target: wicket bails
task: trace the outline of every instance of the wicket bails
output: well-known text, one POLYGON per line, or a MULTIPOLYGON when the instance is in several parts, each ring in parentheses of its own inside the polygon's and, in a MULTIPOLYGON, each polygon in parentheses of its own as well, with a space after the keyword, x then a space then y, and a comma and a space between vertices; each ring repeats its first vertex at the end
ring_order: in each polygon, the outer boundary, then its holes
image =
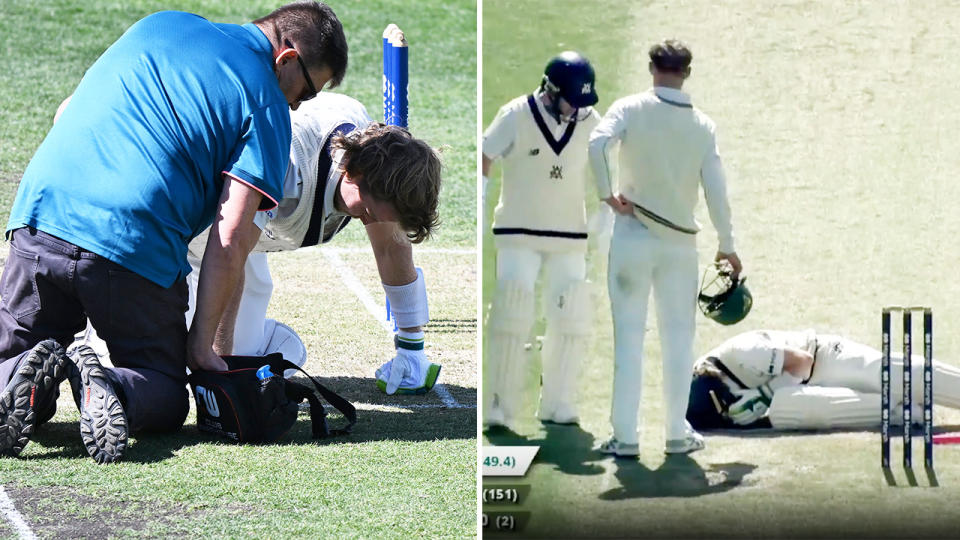
POLYGON ((932 337, 932 309, 924 307, 887 307, 882 309, 881 406, 881 438, 882 446, 881 457, 882 467, 886 469, 890 467, 891 381, 891 313, 895 311, 903 312, 903 349, 902 372, 903 394, 902 402, 903 412, 903 466, 909 470, 912 466, 912 313, 922 311, 924 332, 923 399, 924 451, 925 467, 929 469, 933 468, 933 422, 932 418, 933 400, 932 374, 933 370, 932 337))
POLYGON ((403 32, 394 24, 389 24, 383 33, 383 86, 384 108, 384 122, 389 125, 407 127, 408 113, 408 46, 403 32))

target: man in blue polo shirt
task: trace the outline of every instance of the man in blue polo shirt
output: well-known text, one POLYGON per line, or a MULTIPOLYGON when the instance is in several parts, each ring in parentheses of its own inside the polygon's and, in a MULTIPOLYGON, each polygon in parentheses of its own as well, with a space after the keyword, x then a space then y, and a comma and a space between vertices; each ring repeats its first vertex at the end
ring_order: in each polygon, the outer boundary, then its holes
POLYGON ((343 30, 331 8, 309 0, 285 6, 245 26, 212 23, 194 14, 161 11, 136 23, 91 66, 26 169, 12 208, 6 234, 11 246, 0 289, 0 453, 19 454, 37 424, 53 415, 59 384, 69 371, 79 373, 80 433, 90 455, 99 463, 117 460, 125 449, 128 430, 161 431, 179 429, 189 409, 184 369, 227 369, 213 349, 216 327, 230 298, 241 282, 244 260, 261 232, 254 222, 256 212, 274 207, 280 198, 291 138, 289 110, 328 84, 336 87, 346 70, 347 48, 343 30), (197 310, 189 334, 183 316, 187 303, 187 242, 212 224, 198 291, 197 310), (104 369, 90 348, 80 347, 70 359, 62 351, 88 318, 107 344, 115 369, 104 369))

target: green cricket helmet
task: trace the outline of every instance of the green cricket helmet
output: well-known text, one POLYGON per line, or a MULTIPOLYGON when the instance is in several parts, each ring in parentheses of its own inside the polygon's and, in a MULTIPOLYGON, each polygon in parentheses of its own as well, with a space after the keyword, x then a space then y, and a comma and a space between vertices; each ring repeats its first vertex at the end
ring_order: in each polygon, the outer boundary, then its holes
POLYGON ((732 277, 732 267, 725 261, 707 267, 704 272, 698 297, 698 302, 701 312, 707 317, 723 325, 733 325, 744 319, 752 308, 752 296, 745 284, 745 277, 741 276, 737 278, 732 277))

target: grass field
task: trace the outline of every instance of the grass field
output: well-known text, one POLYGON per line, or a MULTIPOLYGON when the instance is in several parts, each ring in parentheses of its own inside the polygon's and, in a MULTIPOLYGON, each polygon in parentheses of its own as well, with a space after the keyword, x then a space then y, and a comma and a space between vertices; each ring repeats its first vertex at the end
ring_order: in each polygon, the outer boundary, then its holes
MULTIPOLYGON (((476 535, 476 244, 475 227, 476 11, 475 2, 428 0, 414 6, 394 0, 330 2, 345 27, 350 49, 350 66, 339 91, 362 100, 374 118, 381 118, 381 32, 388 23, 398 23, 410 42, 410 129, 433 145, 444 147, 445 173, 440 212, 444 223, 433 240, 415 248, 416 263, 425 270, 431 304, 431 324, 426 328, 428 355, 443 366, 438 390, 422 397, 385 396, 373 386, 373 370, 394 354, 392 342, 382 322, 383 294, 362 226, 351 226, 328 247, 271 255, 275 289, 269 315, 296 328, 310 352, 306 369, 357 405, 359 421, 351 436, 315 443, 309 439, 309 419, 303 413, 294 431, 277 445, 237 446, 197 432, 193 412, 177 435, 133 437, 122 463, 97 467, 81 445, 73 401, 62 397, 56 417, 39 431, 19 459, 0 458, 0 537, 293 537, 467 537, 476 535)), ((164 9, 188 10, 216 21, 243 23, 271 11, 281 2, 202 0, 116 2, 108 1, 4 0, 0 7, 0 221, 5 224, 21 173, 51 124, 56 105, 73 90, 86 69, 130 24, 152 12, 164 9)), ((7 246, 0 246, 0 262, 6 258, 7 246)))
MULTIPOLYGON (((742 331, 765 328, 827 330, 879 347, 879 311, 883 305, 932 305, 935 315, 934 346, 937 359, 960 365, 960 285, 955 277, 960 255, 955 236, 960 221, 953 202, 960 199, 960 151, 954 132, 960 121, 956 80, 959 8, 954 3, 862 2, 764 1, 644 3, 609 0, 590 3, 560 1, 545 9, 530 2, 528 10, 502 0, 487 0, 483 12, 482 128, 489 124, 500 105, 535 88, 545 61, 555 52, 572 47, 586 53, 597 69, 601 114, 616 98, 649 88, 646 48, 666 36, 687 40, 694 54, 692 75, 686 86, 696 104, 716 121, 730 190, 739 250, 756 304, 746 321, 729 328, 698 318, 697 354, 742 331)), ((531 472, 522 482, 486 479, 483 484, 530 484, 530 496, 520 509, 529 513, 528 536, 757 537, 947 537, 955 535, 960 487, 960 449, 936 448, 936 489, 918 468, 918 487, 910 488, 903 469, 894 468, 896 488, 888 486, 879 468, 878 432, 709 435, 706 450, 685 458, 664 460, 659 338, 653 316, 648 321, 643 393, 641 459, 637 462, 605 458, 590 448, 608 436, 613 367, 612 332, 603 261, 592 261, 592 277, 599 289, 593 352, 583 363, 580 428, 543 426, 532 419, 518 430, 520 437, 486 434, 485 444, 543 444, 531 472)), ((716 238, 702 203, 697 218, 706 225, 698 241, 702 265, 716 253, 716 238)), ((484 234, 484 305, 492 298, 495 253, 490 233, 484 234)), ((937 408, 934 421, 943 429, 958 428, 960 412, 937 408)), ((499 193, 495 182, 488 197, 488 217, 499 193)), ((484 510, 490 514, 511 508, 489 505, 484 510)))

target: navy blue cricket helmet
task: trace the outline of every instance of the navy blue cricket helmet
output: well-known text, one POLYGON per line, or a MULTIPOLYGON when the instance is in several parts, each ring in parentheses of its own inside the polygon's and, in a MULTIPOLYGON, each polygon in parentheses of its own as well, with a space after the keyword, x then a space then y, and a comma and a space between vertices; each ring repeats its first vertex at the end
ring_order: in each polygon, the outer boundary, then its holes
POLYGON ((541 88, 552 94, 558 95, 575 108, 583 108, 595 105, 598 101, 595 85, 595 72, 588 59, 580 53, 573 51, 564 51, 549 60, 545 68, 541 88))
POLYGON ((726 429, 736 427, 725 414, 729 406, 738 399, 721 379, 709 374, 695 374, 691 382, 689 400, 686 415, 686 419, 694 429, 699 430, 726 429))

